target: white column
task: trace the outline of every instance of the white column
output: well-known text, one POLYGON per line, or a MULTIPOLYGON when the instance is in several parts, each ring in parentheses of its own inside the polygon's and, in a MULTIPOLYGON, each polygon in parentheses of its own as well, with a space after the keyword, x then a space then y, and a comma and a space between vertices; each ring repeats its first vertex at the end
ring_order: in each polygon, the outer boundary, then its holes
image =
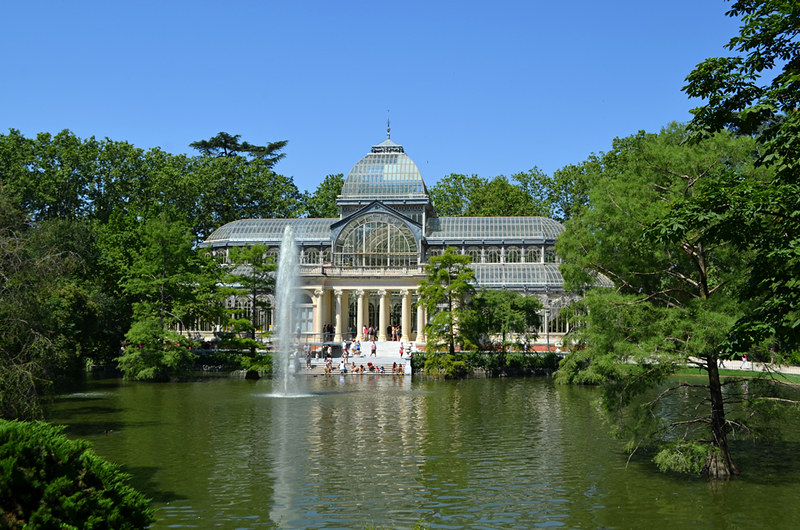
POLYGON ((349 299, 349 290, 343 290, 342 293, 341 308, 342 306, 342 317, 341 321, 342 325, 342 336, 348 340, 350 340, 349 328, 350 316, 349 312, 350 308, 349 299))
POLYGON ((342 306, 343 290, 335 290, 334 292, 335 302, 334 300, 335 314, 335 323, 334 336, 333 340, 336 342, 342 342, 342 333, 343 315, 342 306))
POLYGON ((411 337, 411 292, 408 290, 404 290, 400 292, 402 297, 401 312, 401 331, 403 340, 408 341, 411 337))
POLYGON ((389 311, 388 304, 389 306, 389 298, 387 290, 381 290, 377 292, 380 297, 379 310, 378 341, 385 341, 389 340, 386 334, 386 329, 388 325, 389 311))
POLYGON ((314 326, 315 340, 323 341, 323 329, 325 317, 324 314, 324 297, 325 291, 321 289, 315 289, 312 301, 314 305, 314 326))
POLYGON ((357 297, 356 304, 356 337, 362 337, 362 333, 364 325, 364 290, 356 290, 355 293, 357 297))
POLYGON ((425 330, 425 326, 427 321, 426 316, 426 311, 424 307, 418 304, 417 309, 417 335, 415 341, 418 345, 426 342, 425 330))

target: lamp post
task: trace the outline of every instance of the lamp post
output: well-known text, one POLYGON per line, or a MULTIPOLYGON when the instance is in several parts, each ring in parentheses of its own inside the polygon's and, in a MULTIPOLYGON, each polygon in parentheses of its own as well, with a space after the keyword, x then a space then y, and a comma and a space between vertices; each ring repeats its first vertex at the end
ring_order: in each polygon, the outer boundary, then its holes
POLYGON ((548 308, 545 309, 545 327, 546 335, 547 351, 549 354, 550 348, 549 325, 550 310, 549 306, 548 308))

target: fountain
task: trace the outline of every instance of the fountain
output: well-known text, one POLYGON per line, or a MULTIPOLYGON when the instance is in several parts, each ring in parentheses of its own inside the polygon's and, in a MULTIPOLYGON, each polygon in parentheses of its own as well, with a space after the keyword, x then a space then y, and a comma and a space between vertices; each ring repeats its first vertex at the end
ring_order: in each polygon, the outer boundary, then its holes
POLYGON ((300 347, 295 334, 295 303, 297 298, 298 276, 298 252, 295 242, 294 232, 291 226, 286 226, 281 242, 275 290, 276 312, 275 328, 277 333, 277 350, 274 367, 276 394, 290 396, 297 394, 297 390, 293 374, 297 363, 300 347))

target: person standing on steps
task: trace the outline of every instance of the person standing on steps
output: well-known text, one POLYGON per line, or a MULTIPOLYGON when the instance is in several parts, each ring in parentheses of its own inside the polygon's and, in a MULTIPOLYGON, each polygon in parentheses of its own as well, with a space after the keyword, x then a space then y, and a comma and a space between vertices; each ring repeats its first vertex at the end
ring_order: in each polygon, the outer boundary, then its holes
POLYGON ((376 357, 376 352, 377 348, 374 338, 371 343, 371 351, 370 356, 372 356, 376 357))

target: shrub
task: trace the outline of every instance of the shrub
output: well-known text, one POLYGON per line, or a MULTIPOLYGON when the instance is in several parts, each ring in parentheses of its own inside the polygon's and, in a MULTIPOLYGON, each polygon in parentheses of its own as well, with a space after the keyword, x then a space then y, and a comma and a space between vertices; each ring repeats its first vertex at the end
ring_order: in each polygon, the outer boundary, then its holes
POLYGON ((63 429, 43 422, 0 421, 0 528, 81 528, 90 529, 113 528, 130 529, 147 527, 154 519, 146 498, 127 484, 129 476, 94 453, 86 441, 72 441, 62 434, 63 429))
POLYGON ((164 381, 187 376, 193 367, 196 357, 191 350, 194 343, 185 337, 171 331, 164 331, 158 319, 144 319, 134 323, 126 336, 127 345, 122 356, 116 358, 119 368, 127 379, 147 381, 164 381))
POLYGON ((466 376, 469 372, 467 364, 460 356, 448 354, 434 354, 427 355, 424 365, 424 371, 429 374, 434 375, 443 375, 447 378, 461 378, 466 376))

